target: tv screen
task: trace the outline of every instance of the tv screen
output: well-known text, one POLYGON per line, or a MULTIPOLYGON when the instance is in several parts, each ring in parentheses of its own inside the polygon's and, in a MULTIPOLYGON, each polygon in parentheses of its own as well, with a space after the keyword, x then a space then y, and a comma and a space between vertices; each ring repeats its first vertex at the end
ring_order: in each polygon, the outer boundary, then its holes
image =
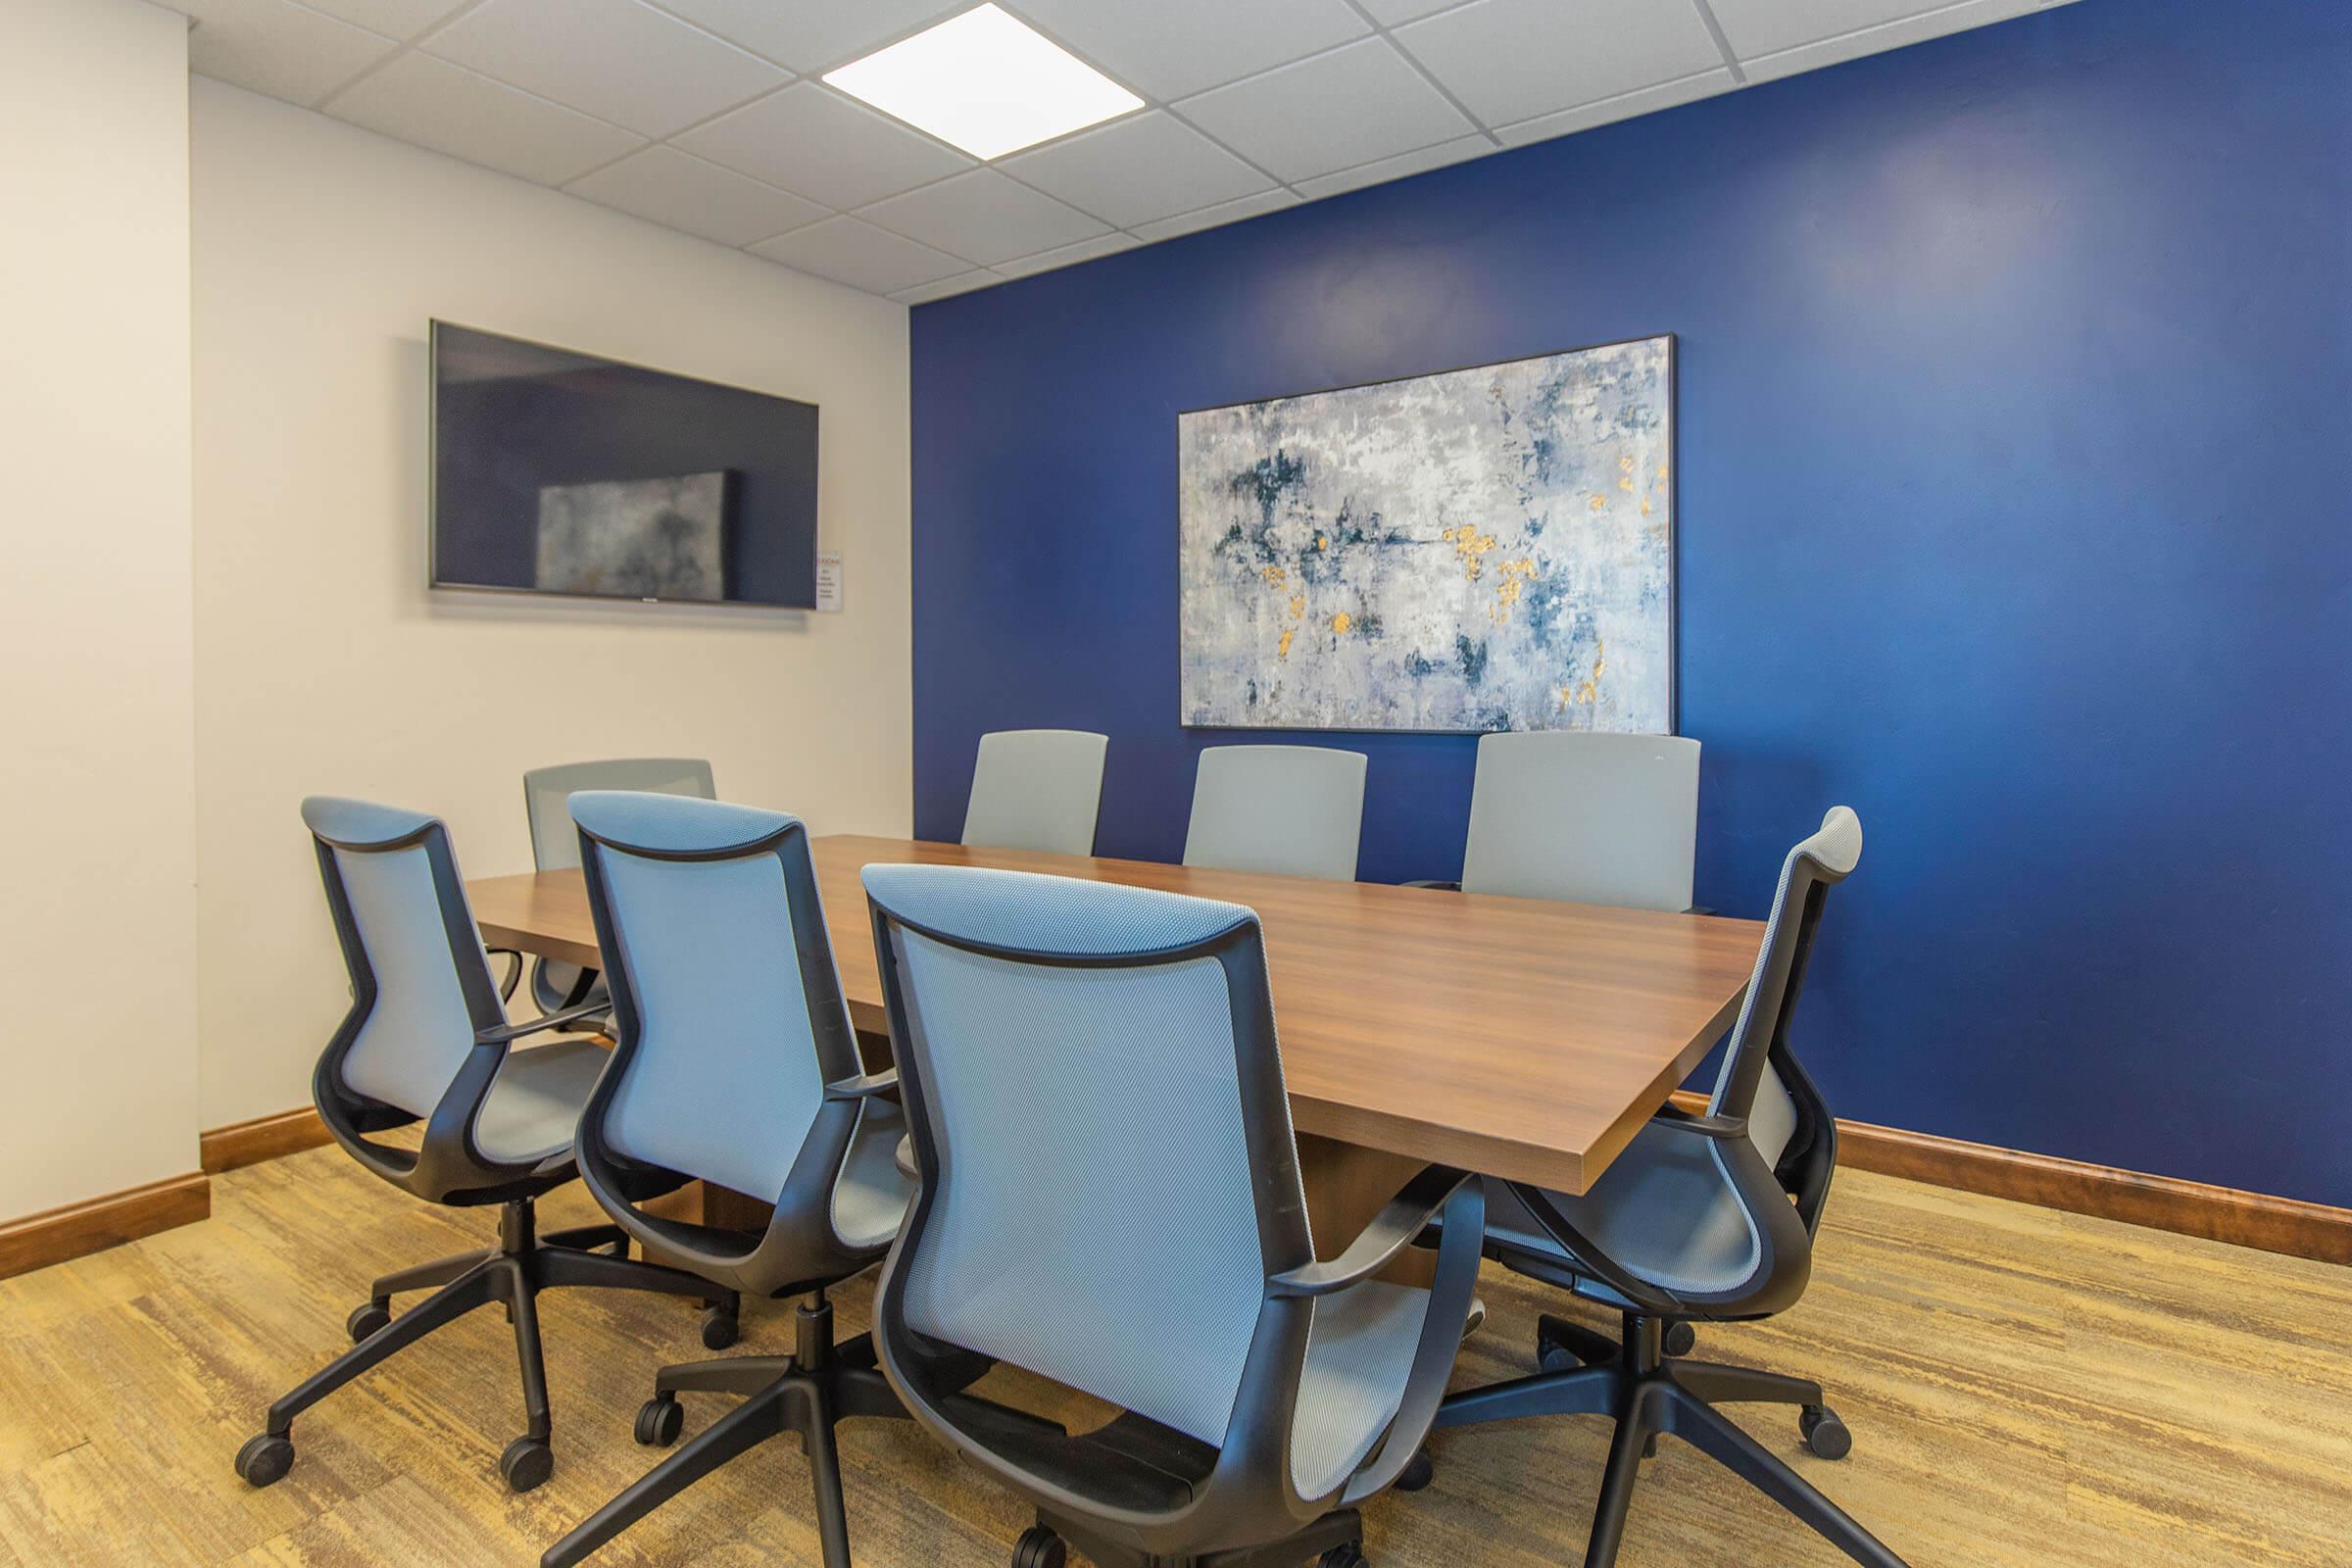
POLYGON ((435 586, 658 602, 736 603, 810 609, 815 604, 817 409, 812 405, 436 321, 430 332, 432 370, 431 583, 435 586))

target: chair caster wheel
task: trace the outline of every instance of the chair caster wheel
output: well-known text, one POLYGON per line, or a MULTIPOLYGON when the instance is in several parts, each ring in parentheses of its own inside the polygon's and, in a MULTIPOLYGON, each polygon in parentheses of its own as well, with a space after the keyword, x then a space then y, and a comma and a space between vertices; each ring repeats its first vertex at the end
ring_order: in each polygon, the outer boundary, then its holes
POLYGON ((1806 1405, 1799 1411, 1800 1432, 1809 1450, 1822 1459, 1835 1461, 1844 1459, 1851 1452, 1852 1439, 1849 1431, 1835 1412, 1823 1405, 1806 1405))
POLYGON ((530 1492, 550 1479, 553 1469, 552 1449, 546 1440, 524 1437, 514 1440, 503 1452, 499 1461, 499 1470, 511 1493, 519 1494, 530 1492))
POLYGON ((1318 1568, 1367 1568, 1368 1560, 1362 1550, 1360 1543, 1348 1543, 1329 1549, 1318 1559, 1318 1568))
POLYGON ((706 1348, 715 1351, 727 1349, 736 1344, 740 1336, 739 1317, 735 1311, 723 1306, 712 1306, 704 1313, 701 1322, 701 1341, 706 1348))
POLYGON ((1694 1328, 1688 1321, 1674 1321, 1664 1325, 1661 1348, 1665 1355, 1679 1357, 1689 1356, 1695 1349, 1696 1340, 1694 1328))
POLYGON ((635 1441, 641 1446, 666 1447, 674 1444, 682 1433, 683 1409, 673 1395, 659 1395, 642 1405, 636 1417, 634 1431, 635 1441))
POLYGON ((1012 1558, 1012 1568, 1066 1568, 1067 1550, 1065 1543, 1052 1529, 1039 1525, 1025 1530, 1015 1543, 1012 1558))
POLYGON ((361 1343, 388 1326, 391 1320, 388 1303, 378 1300, 370 1300, 357 1308, 348 1316, 345 1327, 353 1344, 361 1343))
POLYGON ((1434 1480, 1434 1461, 1427 1447, 1423 1447, 1414 1454, 1393 1484, 1395 1490, 1400 1493, 1418 1493, 1428 1488, 1434 1480))
POLYGON ((287 1437, 265 1434, 254 1437, 242 1446, 235 1457, 234 1466, 239 1477, 252 1488, 266 1488, 282 1479, 288 1472, 295 1456, 294 1447, 287 1437))

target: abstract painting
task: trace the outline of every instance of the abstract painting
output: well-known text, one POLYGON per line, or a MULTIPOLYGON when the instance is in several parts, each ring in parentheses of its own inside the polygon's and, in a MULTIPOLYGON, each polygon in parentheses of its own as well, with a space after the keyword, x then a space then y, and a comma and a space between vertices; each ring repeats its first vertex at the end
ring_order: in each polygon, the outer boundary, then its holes
POLYGON ((680 476, 603 481, 541 487, 539 496, 534 586, 552 592, 649 599, 716 602, 724 599, 724 542, 732 484, 729 470, 718 470, 680 476))
POLYGON ((1400 380, 1180 415, 1181 720, 1191 726, 1435 731, 1575 729, 1669 734, 1674 720, 1674 339, 1663 336, 1400 380))

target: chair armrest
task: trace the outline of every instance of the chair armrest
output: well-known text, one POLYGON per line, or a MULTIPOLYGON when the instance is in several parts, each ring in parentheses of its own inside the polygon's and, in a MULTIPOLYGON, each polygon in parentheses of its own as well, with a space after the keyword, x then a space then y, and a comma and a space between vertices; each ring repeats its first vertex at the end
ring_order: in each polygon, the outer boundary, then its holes
POLYGON ((1458 1180, 1446 1194, 1436 1273, 1429 1293, 1426 1314, 1396 1412, 1374 1454, 1344 1486, 1341 1502, 1349 1506, 1391 1486, 1410 1463, 1424 1442, 1441 1407, 1461 1346, 1468 1310, 1478 1279, 1485 1235, 1485 1184, 1476 1176, 1458 1180))
POLYGON ((919 1180, 920 1173, 910 1135, 906 1135, 899 1140, 894 1152, 894 1161, 899 1172, 909 1180, 919 1180))
POLYGON ((500 957, 510 960, 506 977, 499 983, 499 992, 502 1002, 511 1000, 523 973, 525 967, 523 955, 517 950, 503 948, 485 948, 485 956, 500 957))
POLYGON ((1375 1275, 1415 1240, 1446 1207, 1453 1194, 1473 1178, 1467 1172, 1433 1164, 1416 1175, 1366 1226, 1336 1260, 1314 1262, 1269 1277, 1268 1292, 1273 1297, 1313 1297, 1331 1294, 1375 1275))
POLYGON ((1684 912, 1688 914, 1712 915, 1718 913, 1717 909, 1712 906, 1693 905, 1687 908, 1684 912))
POLYGON ((879 1073, 861 1075, 828 1083, 824 1087, 824 1098, 828 1101, 849 1101, 868 1098, 896 1088, 899 1082, 899 1076, 895 1068, 888 1068, 879 1073))
POLYGON ((1414 879, 1398 884, 1402 887, 1442 890, 1458 892, 1462 889, 1459 882, 1424 879, 1414 879))
POLYGON ((590 1018, 603 1016, 609 1009, 605 1004, 597 1004, 572 1007, 539 1017, 478 1031, 475 1036, 475 1043, 485 1045, 506 1043, 536 1033, 566 1028, 590 1018))
POLYGON ((1661 1127, 1688 1132, 1719 1140, 1737 1139, 1747 1135, 1748 1124, 1745 1118, 1711 1115, 1695 1115, 1681 1109, 1669 1102, 1656 1113, 1652 1121, 1661 1127))

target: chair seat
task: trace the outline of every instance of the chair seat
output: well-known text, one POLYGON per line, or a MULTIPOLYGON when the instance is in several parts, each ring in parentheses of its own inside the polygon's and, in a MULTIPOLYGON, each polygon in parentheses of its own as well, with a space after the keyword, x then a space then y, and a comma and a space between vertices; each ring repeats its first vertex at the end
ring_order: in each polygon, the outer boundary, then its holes
POLYGON ((476 1124, 475 1139, 484 1155, 508 1163, 537 1162, 569 1151, 582 1109, 611 1054, 592 1040, 578 1039, 510 1052, 483 1102, 476 1124))
MULTIPOLYGON (((1750 1284, 1762 1260, 1761 1244, 1727 1173, 1718 1165, 1713 1139, 1652 1123, 1642 1130, 1584 1198, 1549 1192, 1549 1201, 1617 1267, 1672 1293, 1710 1296, 1736 1293, 1750 1284)), ((1512 1190, 1498 1185, 1489 1191, 1487 1225, 1489 1242, 1508 1255, 1513 1250, 1572 1270, 1580 1260, 1552 1240, 1512 1190)), ((1596 1285, 1589 1294, 1615 1302, 1617 1296, 1596 1285)))
POLYGON ((897 1152, 907 1131, 902 1109, 890 1101, 875 1099, 864 1102, 861 1118, 837 1180, 832 1202, 833 1226, 841 1244, 857 1251, 887 1247, 899 1231, 915 1191, 915 1183, 901 1167, 897 1152))
POLYGON ((1291 1439, 1293 1478, 1300 1496, 1315 1498, 1335 1493, 1358 1467, 1398 1410, 1429 1305, 1428 1292, 1370 1280, 1316 1301, 1291 1439))

